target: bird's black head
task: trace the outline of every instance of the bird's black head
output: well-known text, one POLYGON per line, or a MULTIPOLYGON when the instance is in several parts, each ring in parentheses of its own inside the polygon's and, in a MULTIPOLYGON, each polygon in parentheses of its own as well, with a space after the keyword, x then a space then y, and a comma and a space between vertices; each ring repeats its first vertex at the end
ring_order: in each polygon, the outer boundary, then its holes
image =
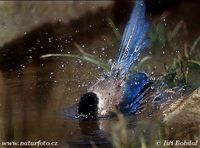
POLYGON ((90 119, 92 119, 97 118, 98 110, 98 104, 99 100, 96 94, 92 92, 87 92, 87 93, 81 96, 78 107, 78 114, 79 114, 81 118, 90 119))

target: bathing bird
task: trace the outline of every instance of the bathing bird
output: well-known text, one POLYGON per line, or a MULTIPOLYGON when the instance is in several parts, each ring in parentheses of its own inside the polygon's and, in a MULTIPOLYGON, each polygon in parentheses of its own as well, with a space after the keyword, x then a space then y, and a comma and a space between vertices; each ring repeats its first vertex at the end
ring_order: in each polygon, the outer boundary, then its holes
POLYGON ((86 93, 81 96, 78 105, 78 111, 79 117, 87 118, 91 118, 104 117, 111 115, 115 109, 117 109, 124 114, 128 115, 136 113, 141 104, 143 100, 144 95, 147 93, 151 83, 148 75, 144 72, 140 72, 130 73, 130 67, 138 60, 139 56, 143 50, 147 47, 148 43, 147 33, 149 25, 145 17, 145 5, 144 0, 136 0, 135 5, 130 16, 128 23, 126 24, 117 55, 115 59, 111 65, 110 71, 103 75, 103 78, 99 79, 96 83, 89 88, 86 93))

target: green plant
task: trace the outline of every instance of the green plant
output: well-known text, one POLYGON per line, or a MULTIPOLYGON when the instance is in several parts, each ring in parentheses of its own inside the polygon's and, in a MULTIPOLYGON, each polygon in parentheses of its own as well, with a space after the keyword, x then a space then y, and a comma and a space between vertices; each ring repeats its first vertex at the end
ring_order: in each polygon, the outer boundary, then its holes
POLYGON ((200 132, 197 130, 199 129, 198 125, 194 124, 190 124, 186 125, 180 123, 180 124, 179 128, 173 128, 178 126, 177 125, 169 124, 168 124, 164 122, 156 121, 152 124, 152 121, 146 122, 149 120, 141 121, 137 122, 133 128, 128 127, 127 124, 131 121, 127 121, 128 119, 124 117, 121 113, 117 112, 116 111, 117 118, 117 122, 113 123, 111 131, 111 141, 113 145, 113 147, 118 148, 127 148, 131 147, 146 148, 152 148, 159 147, 157 148, 167 147, 171 147, 165 145, 164 141, 176 140, 185 141, 183 140, 190 141, 190 140, 194 141, 198 140, 200 137, 200 132), (189 127, 190 128, 185 128, 185 126, 189 127))
POLYGON ((83 60, 87 61, 98 66, 99 67, 100 67, 105 70, 108 71, 110 70, 110 66, 104 61, 101 59, 90 54, 85 52, 77 43, 74 43, 74 44, 77 48, 79 50, 80 54, 73 54, 69 53, 63 54, 47 54, 40 57, 42 58, 57 57, 70 57, 83 60))
POLYGON ((117 118, 118 121, 112 125, 111 134, 111 141, 113 145, 113 147, 118 148, 136 147, 145 148, 158 146, 156 144, 157 139, 158 140, 163 141, 163 128, 162 124, 159 124, 159 126, 154 127, 151 132, 150 135, 148 134, 147 133, 149 127, 142 123, 141 122, 137 124, 137 127, 133 129, 129 129, 127 126, 127 120, 124 116, 124 115, 118 112, 116 112, 117 118))
POLYGON ((189 47, 190 51, 189 49, 190 52, 188 52, 188 49, 185 42, 185 47, 183 52, 178 55, 177 54, 177 58, 174 58, 172 63, 167 65, 166 63, 165 67, 166 73, 164 76, 164 80, 167 84, 172 85, 186 85, 189 83, 188 78, 189 73, 191 72, 194 65, 199 67, 200 65, 200 58, 198 54, 196 55, 198 56, 194 56, 195 52, 195 48, 200 40, 200 35, 193 43, 191 47, 189 47))
MULTIPOLYGON (((184 21, 179 21, 171 31, 170 30, 166 28, 165 24, 159 19, 157 23, 157 19, 152 26, 149 32, 150 46, 151 48, 162 49, 164 49, 163 48, 168 50, 172 49, 176 54, 171 63, 165 63, 164 65, 165 73, 162 80, 164 83, 170 86, 175 86, 179 85, 179 86, 183 85, 187 85, 189 83, 189 79, 188 77, 192 72, 194 67, 199 67, 200 65, 200 54, 199 50, 196 50, 198 44, 200 40, 200 35, 193 41, 192 45, 188 47, 188 43, 186 41, 183 45, 182 43, 182 39, 180 39, 176 36, 182 36, 181 31, 181 29, 183 33, 188 31, 185 31, 185 25, 184 21), (179 49, 178 52, 177 51, 176 53, 177 49, 179 49)), ((162 20, 164 15, 164 21, 168 15, 164 13, 161 18, 162 18, 162 20)))
MULTIPOLYGON (((84 51, 82 47, 75 42, 74 44, 76 48, 77 48, 80 53, 81 54, 74 54, 70 53, 60 54, 51 53, 51 54, 42 55, 41 58, 46 59, 44 58, 55 57, 69 57, 77 59, 79 59, 90 62, 91 63, 96 65, 97 66, 102 68, 103 70, 108 71, 111 69, 110 65, 102 59, 99 58, 88 53, 84 51)), ((113 21, 109 18, 107 20, 115 35, 118 44, 121 37, 119 30, 118 30, 113 21)), ((151 57, 149 56, 145 56, 136 64, 134 64, 134 68, 133 66, 132 70, 136 70, 142 66, 147 60, 151 59, 151 57)))

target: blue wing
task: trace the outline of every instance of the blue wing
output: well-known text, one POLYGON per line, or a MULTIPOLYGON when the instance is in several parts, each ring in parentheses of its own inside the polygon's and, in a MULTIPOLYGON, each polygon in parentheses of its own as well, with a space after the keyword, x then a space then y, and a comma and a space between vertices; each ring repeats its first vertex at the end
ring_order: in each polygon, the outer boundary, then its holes
POLYGON ((142 98, 149 88, 149 79, 146 73, 139 72, 135 74, 129 77, 129 78, 125 85, 124 90, 124 94, 123 99, 119 107, 122 112, 126 114, 134 113, 137 110, 141 103, 142 98))
POLYGON ((146 20, 145 19, 145 5, 143 0, 136 0, 135 6, 133 10, 129 20, 125 28, 118 54, 117 58, 113 64, 112 66, 111 73, 118 73, 121 75, 126 74, 128 71, 130 67, 138 58, 141 52, 141 50, 145 48, 147 44, 146 33, 148 29, 148 24, 146 20))

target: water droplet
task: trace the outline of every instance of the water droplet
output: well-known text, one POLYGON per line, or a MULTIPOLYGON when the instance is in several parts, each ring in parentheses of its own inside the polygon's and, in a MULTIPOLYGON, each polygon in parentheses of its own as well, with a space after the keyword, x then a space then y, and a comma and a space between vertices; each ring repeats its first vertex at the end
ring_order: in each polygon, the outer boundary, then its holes
POLYGON ((108 62, 109 66, 110 65, 114 64, 112 63, 112 59, 109 59, 108 62))
POLYGON ((60 18, 57 20, 60 22, 62 22, 62 19, 60 18))
POLYGON ((48 42, 52 42, 52 39, 50 38, 48 38, 48 42))

